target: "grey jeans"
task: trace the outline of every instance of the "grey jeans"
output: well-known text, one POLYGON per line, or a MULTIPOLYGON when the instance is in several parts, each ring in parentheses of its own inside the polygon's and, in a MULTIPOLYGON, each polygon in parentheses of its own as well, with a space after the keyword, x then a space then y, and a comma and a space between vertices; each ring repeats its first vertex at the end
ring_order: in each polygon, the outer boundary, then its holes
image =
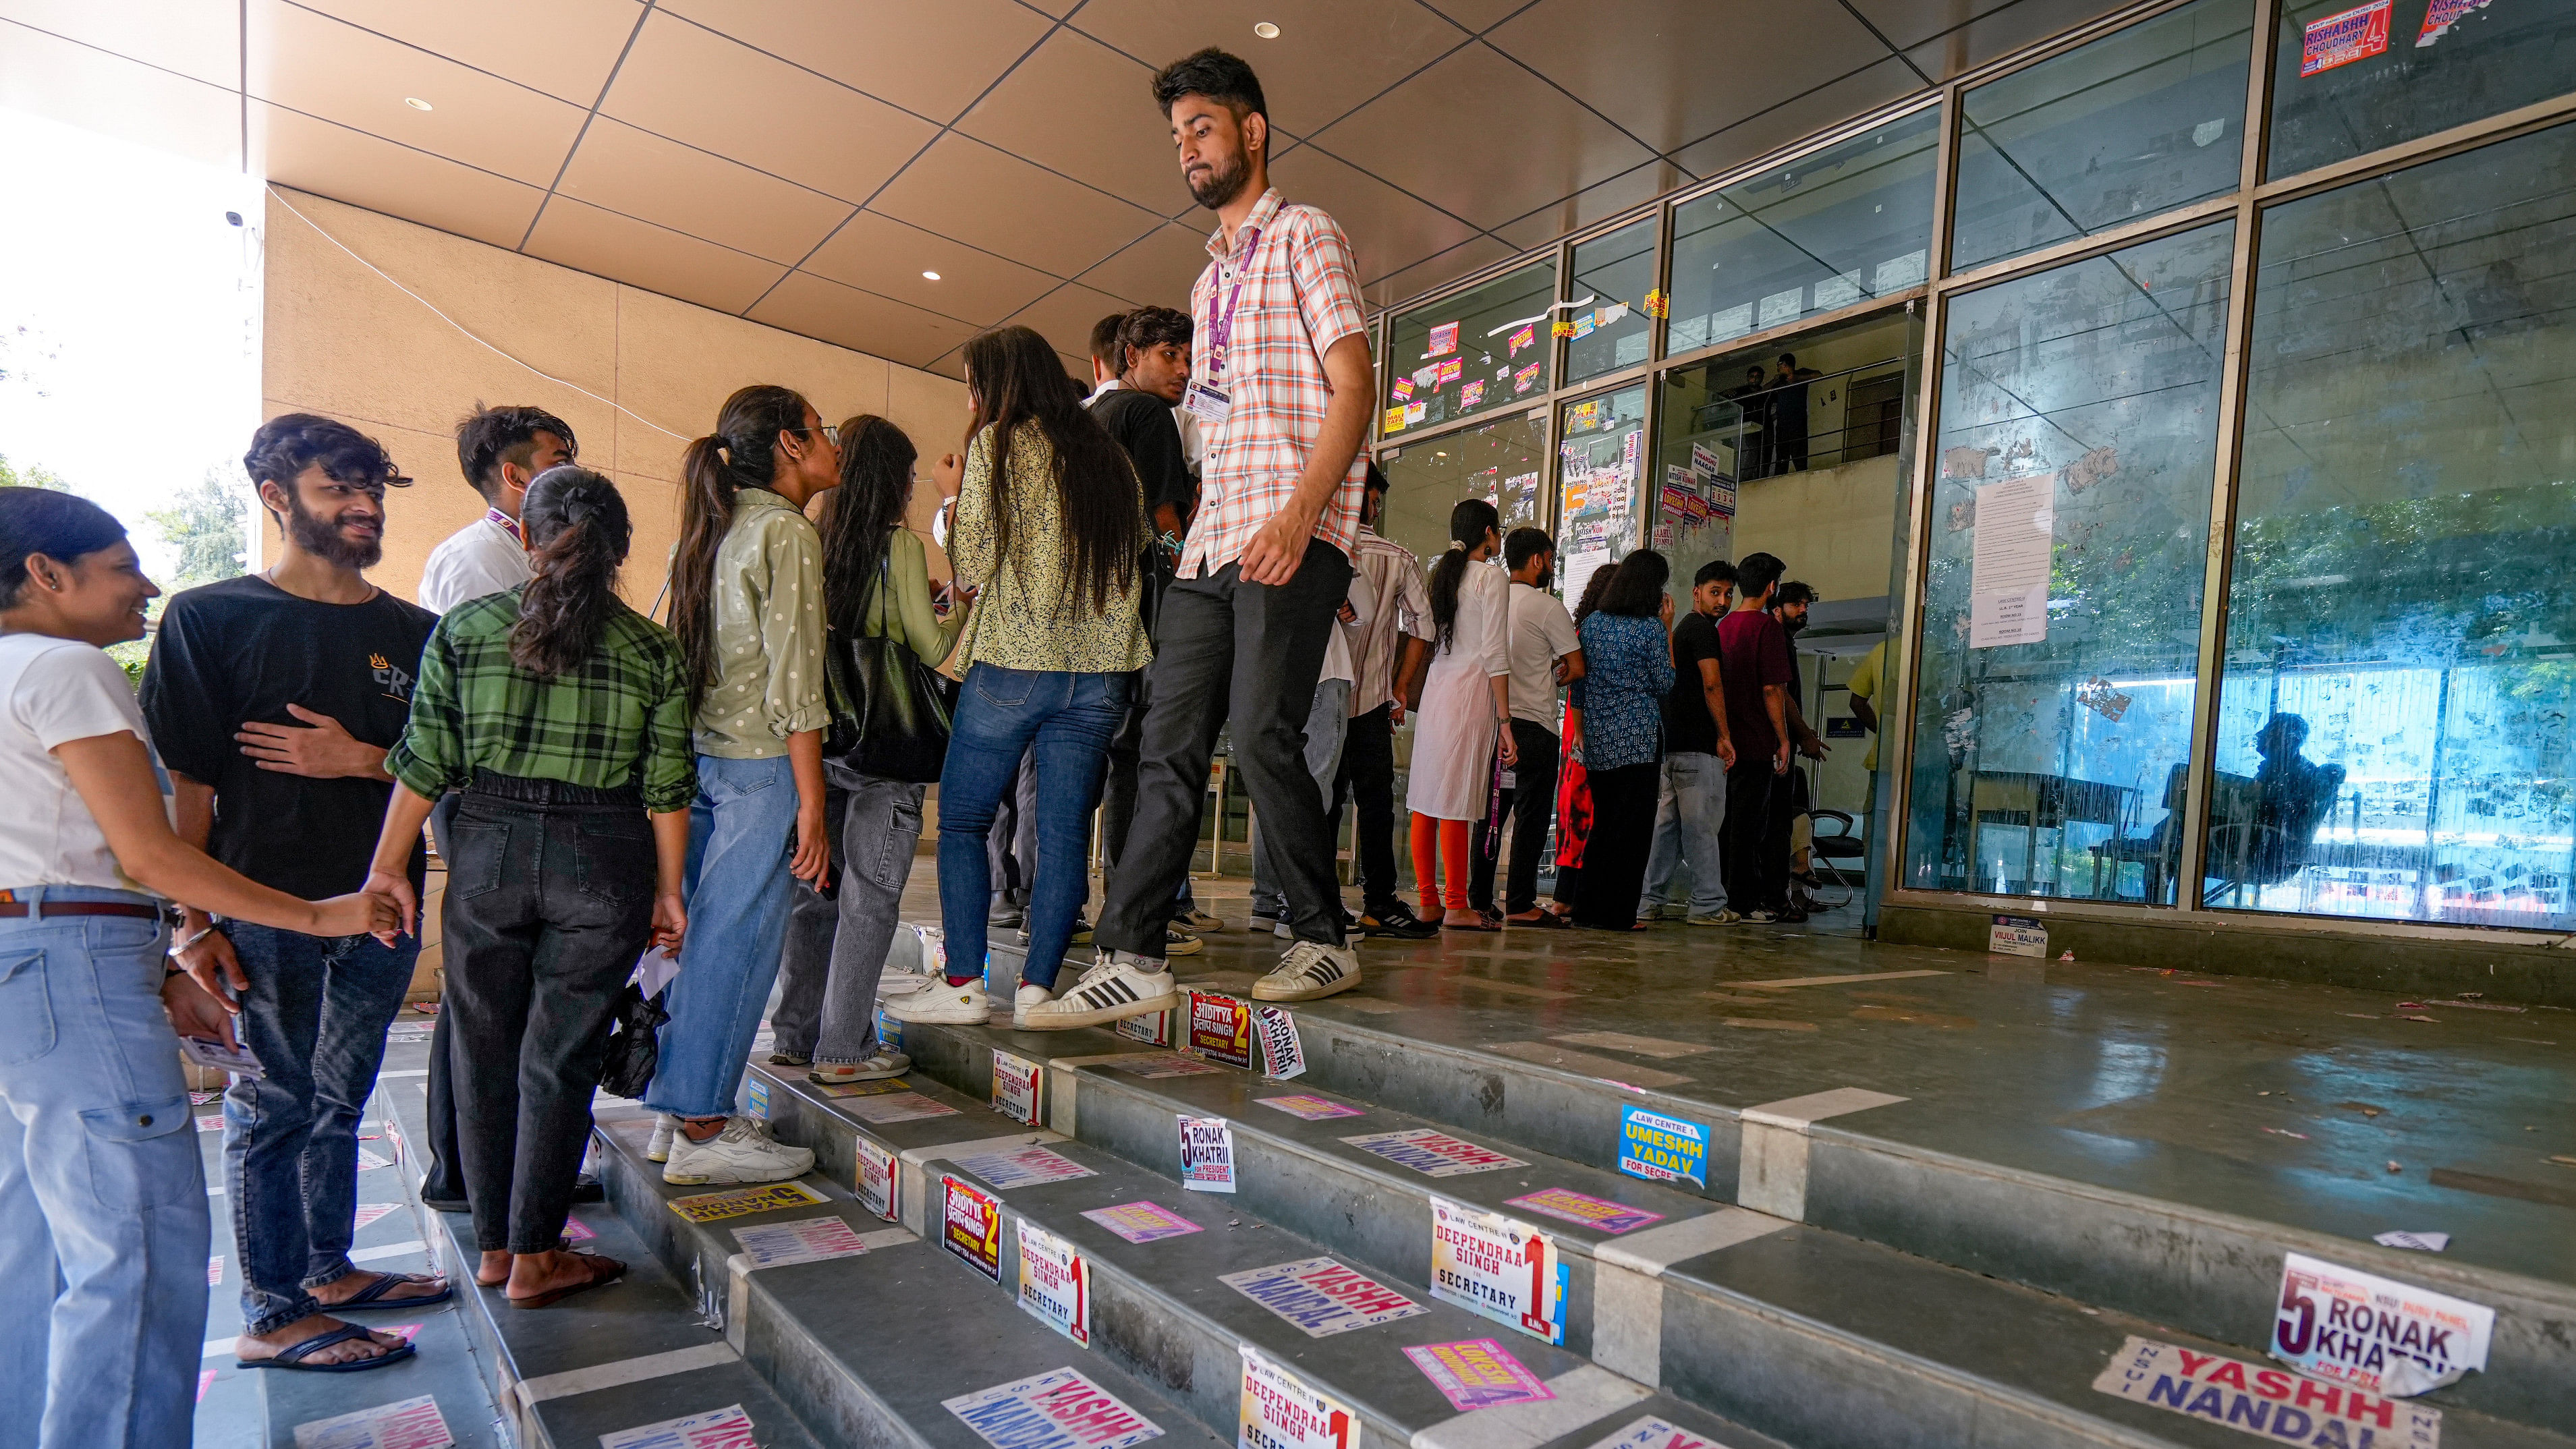
MULTIPOLYGON (((1353 686, 1347 679, 1319 680, 1305 727, 1304 763, 1315 781, 1329 817, 1349 722, 1349 707, 1353 686)), ((1285 913, 1285 899, 1256 813, 1252 839, 1254 865, 1251 901, 1254 910, 1267 914, 1285 913)))
POLYGON ((921 829, 924 786, 879 779, 826 764, 831 797, 843 800, 842 828, 832 843, 837 898, 826 898, 801 881, 795 884, 781 967, 781 998, 772 1018, 777 1053, 808 1057, 819 1064, 863 1063, 878 1050, 875 1026, 877 988, 895 929, 921 829))

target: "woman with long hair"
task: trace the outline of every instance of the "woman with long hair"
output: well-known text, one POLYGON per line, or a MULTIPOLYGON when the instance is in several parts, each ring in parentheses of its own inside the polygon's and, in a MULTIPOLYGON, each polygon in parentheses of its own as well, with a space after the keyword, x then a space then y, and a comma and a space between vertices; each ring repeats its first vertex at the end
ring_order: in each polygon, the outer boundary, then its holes
POLYGON ((692 442, 683 455, 680 535, 670 568, 671 620, 692 702, 696 775, 684 891, 693 926, 668 995, 657 1070, 645 1100, 660 1116, 647 1152, 673 1184, 767 1183, 803 1175, 814 1154, 769 1138, 765 1123, 730 1114, 781 957, 794 878, 820 883, 830 866, 822 746, 830 717, 825 685, 822 553, 818 533, 802 511, 811 498, 841 482, 837 434, 801 395, 785 387, 755 384, 728 397, 713 433, 692 442))
MULTIPOLYGON (((812 1066, 811 1079, 828 1084, 891 1078, 909 1069, 909 1058, 881 1043, 874 1028, 877 990, 920 835, 924 785, 870 776, 842 759, 826 758, 825 770, 837 808, 832 867, 839 887, 831 897, 799 882, 783 960, 781 1001, 772 1017, 776 1046, 772 1062, 812 1066)), ((883 417, 858 414, 841 422, 842 484, 820 505, 825 611, 832 648, 856 638, 892 638, 934 666, 946 658, 964 621, 962 609, 943 621, 933 607, 924 545, 904 524, 914 487, 915 446, 901 428, 883 417)))
MULTIPOLYGON (((984 1022, 991 1013, 981 981, 991 900, 986 842, 1002 792, 1010 787, 1025 752, 1037 774, 1037 860, 1025 922, 1029 941, 1012 1020, 1026 1026, 1029 1009, 1053 1000, 1057 974, 1087 894, 1088 824, 1101 792, 1108 749, 1151 652, 1139 614, 1142 551, 1148 540, 1139 481, 1124 451, 1086 411, 1051 346, 1035 331, 1014 325, 977 335, 963 349, 974 419, 948 548, 958 581, 980 589, 954 660, 965 676, 941 778, 939 868, 947 979, 888 1002, 891 1016, 909 1022, 984 1022)), ((1081 1026, 1092 1020, 1066 1017, 1046 1025, 1081 1026)))
MULTIPOLYGON (((0 836, 0 1117, 0 1257, 0 1354, 18 1381, 15 1442, 47 1446, 186 1445, 190 1436, 208 1296, 200 1274, 211 1236, 206 1188, 180 1055, 182 1035, 230 1050, 236 1043, 226 1008, 165 956, 164 899, 285 930, 342 937, 392 926, 393 903, 363 893, 310 903, 253 883, 182 842, 170 827, 166 776, 157 766, 133 691, 103 647, 142 638, 147 601, 158 595, 116 519, 83 498, 40 488, 0 487, 0 771, 11 801, 0 836)), ((413 1352, 401 1339, 316 1314, 294 1326, 307 1335, 251 1363, 344 1372, 393 1364, 413 1352)))
POLYGON ((1663 742, 1661 705, 1675 678, 1668 634, 1673 604, 1664 589, 1670 570, 1663 554, 1640 548, 1623 558, 1596 606, 1577 627, 1587 665, 1582 687, 1582 737, 1593 808, 1572 920, 1576 926, 1619 931, 1642 929, 1636 917, 1653 834, 1663 742))
MULTIPOLYGON (((1558 795, 1558 853, 1551 912, 1562 919, 1570 918, 1577 896, 1585 848, 1593 820, 1594 807, 1583 757, 1583 691, 1579 677, 1569 689, 1564 712, 1563 753, 1558 795)), ((1614 565, 1595 566, 1584 587, 1571 617, 1578 628, 1595 611, 1617 573, 1614 565)))
POLYGON ((1509 721, 1508 574, 1490 563, 1500 546, 1498 510, 1483 498, 1457 502, 1450 515, 1450 547, 1433 566, 1428 590, 1436 636, 1416 718, 1407 796, 1417 886, 1426 922, 1460 930, 1496 931, 1501 921, 1472 909, 1467 892, 1472 863, 1470 823, 1484 819, 1492 793, 1496 758, 1508 769, 1517 759, 1509 721), (1448 874, 1444 896, 1439 868, 1445 856, 1448 874))
POLYGON ((685 667, 674 636, 617 598, 617 577, 633 538, 627 506, 608 478, 567 464, 542 472, 527 489, 521 515, 533 572, 528 584, 451 609, 429 640, 406 731, 385 762, 395 781, 367 886, 401 901, 408 931, 417 908, 404 867, 434 804, 456 791, 443 919, 450 1078, 457 1102, 458 1166, 481 1255, 475 1279, 519 1307, 539 1307, 622 1275, 620 1262, 563 1248, 562 1240, 620 988, 647 942, 676 951, 687 928, 681 892, 695 782, 685 667))

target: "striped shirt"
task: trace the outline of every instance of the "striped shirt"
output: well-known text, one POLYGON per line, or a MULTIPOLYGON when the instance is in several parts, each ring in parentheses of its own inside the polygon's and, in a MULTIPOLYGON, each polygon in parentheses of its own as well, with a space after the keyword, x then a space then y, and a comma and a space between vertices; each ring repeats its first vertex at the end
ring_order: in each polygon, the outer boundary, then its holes
MULTIPOLYGON (((1238 560, 1253 538, 1293 497, 1321 429, 1331 391, 1321 359, 1342 338, 1363 333, 1365 325, 1349 242, 1333 219, 1315 206, 1283 204, 1275 187, 1265 193, 1240 228, 1230 254, 1221 225, 1206 242, 1211 259, 1193 288, 1194 382, 1219 387, 1231 397, 1228 417, 1206 435, 1200 501, 1177 572, 1183 579, 1208 575, 1238 560), (1219 373, 1212 353, 1215 325, 1232 301, 1230 341, 1219 373)), ((1353 545, 1366 469, 1364 456, 1353 458, 1342 485, 1322 509, 1313 535, 1348 553, 1353 545)))

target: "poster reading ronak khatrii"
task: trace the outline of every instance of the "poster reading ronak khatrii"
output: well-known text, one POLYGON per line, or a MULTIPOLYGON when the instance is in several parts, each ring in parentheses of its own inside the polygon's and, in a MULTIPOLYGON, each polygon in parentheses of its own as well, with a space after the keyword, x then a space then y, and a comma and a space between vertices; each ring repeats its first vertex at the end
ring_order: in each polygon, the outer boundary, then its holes
POLYGON ((2298 1254, 2288 1254, 2269 1352, 2310 1376, 2397 1398, 2411 1397, 2456 1381, 2471 1369, 2484 1369, 2495 1316, 2493 1309, 2298 1254))

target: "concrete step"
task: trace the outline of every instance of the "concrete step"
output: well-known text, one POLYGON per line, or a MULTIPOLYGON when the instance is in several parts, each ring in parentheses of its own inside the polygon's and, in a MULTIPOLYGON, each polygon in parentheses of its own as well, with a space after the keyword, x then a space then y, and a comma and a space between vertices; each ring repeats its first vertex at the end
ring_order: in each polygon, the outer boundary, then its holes
MULTIPOLYGON (((1038 1034, 983 1027, 913 1027, 905 1035, 918 1070, 971 1097, 990 1092, 996 1050, 1044 1064, 1047 1122, 1082 1146, 1102 1148, 1167 1180, 1179 1176, 1178 1117, 1223 1117, 1232 1123, 1243 1208, 1390 1282, 1418 1290, 1428 1284, 1435 1198, 1514 1218, 1552 1235, 1567 1269, 1565 1348, 1631 1380, 1809 1449, 1888 1444, 2217 1445, 2233 1432, 2095 1390, 2092 1383, 2132 1336, 2240 1359, 2261 1360, 2260 1349, 2006 1282, 1874 1243, 1510 1145, 1471 1141, 1518 1164, 1434 1178, 1343 1140, 1356 1135, 1441 1131, 1442 1124, 1354 1099, 1358 1115, 1312 1121, 1261 1105, 1261 1099, 1315 1091, 1307 1082, 1275 1083, 1233 1068, 1182 1076, 1146 1075, 1163 1056, 1100 1031, 1038 1034), (1518 1198, 1565 1193, 1658 1215, 1651 1225, 1615 1234, 1540 1214, 1518 1198)), ((2455 1445, 2566 1445, 2576 1441, 2469 1411, 2454 1390, 2442 1395, 2442 1435, 2455 1445)))
MULTIPOLYGON (((2576 1426, 2576 1287, 2448 1257, 2437 1257, 1915 1145, 1885 1131, 1941 1106, 1863 1093, 1880 1104, 1856 1112, 1808 1097, 1736 1107, 1656 1089, 1654 1068, 1536 1042, 1504 1043, 1511 1051, 1460 1048, 1401 1032, 1389 1002, 1352 993, 1294 1011, 1308 1069, 1299 1083, 1367 1102, 1400 1104, 1427 1124, 1615 1175, 1622 1108, 1637 1107, 1698 1124, 1707 1136, 1705 1185, 1677 1185, 1711 1203, 1739 1205, 2223 1343, 2268 1330, 2289 1252, 2318 1257, 2493 1307, 2498 1315, 2489 1369, 2443 1391, 2443 1401, 2503 1420, 2576 1426)), ((1174 962, 1183 984, 1242 995, 1268 946, 1220 936, 1216 970, 1197 957, 1174 962)), ((1023 952, 1003 931, 989 953, 997 1000, 1008 1000, 1023 952)), ((2520 1203, 2533 1219, 2526 1231, 2576 1252, 2563 1209, 2520 1203)), ((1362 950, 1364 965, 1424 972, 1425 951, 1374 943, 1362 950)), ((2365 1199, 2373 1184, 2312 1180, 2315 1193, 2365 1199)), ((921 935, 899 931, 893 961, 922 962, 921 935)))

